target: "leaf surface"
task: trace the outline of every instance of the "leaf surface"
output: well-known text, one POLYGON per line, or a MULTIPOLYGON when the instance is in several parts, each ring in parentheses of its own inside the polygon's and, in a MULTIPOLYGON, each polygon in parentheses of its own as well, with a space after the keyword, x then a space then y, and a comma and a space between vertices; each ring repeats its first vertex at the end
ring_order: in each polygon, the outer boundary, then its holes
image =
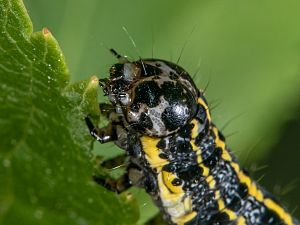
POLYGON ((58 44, 48 29, 44 29, 40 32, 32 33, 32 24, 21 0, 0 0, 0 124, 0 224, 11 225, 24 224, 28 225, 65 224, 91 225, 102 224, 108 225, 123 224, 133 224, 138 216, 136 204, 129 195, 118 196, 107 191, 92 181, 93 167, 92 168, 90 149, 92 140, 85 124, 84 119, 87 115, 98 116, 98 106, 96 100, 98 83, 97 78, 93 77, 89 80, 72 85, 69 84, 69 73, 62 53, 58 44))

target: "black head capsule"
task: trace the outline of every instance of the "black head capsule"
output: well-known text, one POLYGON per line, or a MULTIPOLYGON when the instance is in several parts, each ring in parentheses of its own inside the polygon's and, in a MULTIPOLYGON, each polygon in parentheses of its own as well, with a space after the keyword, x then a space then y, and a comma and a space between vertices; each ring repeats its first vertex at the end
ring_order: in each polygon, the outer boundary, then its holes
POLYGON ((124 61, 113 65, 110 69, 110 77, 103 86, 104 91, 113 105, 117 107, 121 107, 124 118, 131 127, 142 133, 147 135, 160 137, 169 135, 177 131, 191 120, 195 116, 197 109, 197 98, 199 95, 197 88, 186 71, 177 65, 163 60, 153 59, 141 60, 132 62, 124 61))

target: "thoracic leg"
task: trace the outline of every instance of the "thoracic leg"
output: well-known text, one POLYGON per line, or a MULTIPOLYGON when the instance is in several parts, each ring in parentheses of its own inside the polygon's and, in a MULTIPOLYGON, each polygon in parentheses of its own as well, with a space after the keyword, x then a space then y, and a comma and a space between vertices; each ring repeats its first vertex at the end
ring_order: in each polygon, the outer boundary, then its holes
MULTIPOLYGON (((109 121, 109 123, 106 127, 100 128, 94 125, 89 117, 85 118, 88 127, 92 136, 98 141, 102 143, 105 143, 113 141, 120 147, 127 150, 127 134, 123 127, 122 122, 119 117, 116 113, 113 106, 109 104, 103 103, 99 104, 101 114, 106 117, 109 121)), ((124 191, 131 187, 133 182, 135 185, 136 179, 141 173, 133 164, 129 164, 125 173, 120 177, 118 179, 114 179, 110 177, 97 175, 93 176, 94 180, 99 184, 103 186, 112 191, 119 193, 124 191)), ((124 155, 102 162, 101 166, 106 168, 111 169, 121 165, 124 165, 126 156, 124 155)))
POLYGON ((115 112, 115 110, 114 106, 113 106, 110 104, 104 103, 100 103, 99 106, 101 115, 105 116, 108 120, 110 116, 110 115, 115 112))
MULTIPOLYGON (((131 187, 132 185, 136 185, 141 186, 136 182, 141 180, 142 178, 142 172, 138 167, 133 164, 129 164, 127 167, 126 172, 120 177, 116 179, 109 177, 104 178, 100 176, 95 176, 93 177, 95 181, 96 182, 109 190, 119 193, 125 191, 131 187)), ((118 163, 122 160, 125 159, 125 155, 123 155, 112 159, 105 161, 102 165, 110 168, 115 165, 118 166, 117 163, 118 163)), ((124 163, 126 161, 125 160, 122 162, 124 163)))
POLYGON ((93 177, 95 182, 103 186, 109 190, 119 193, 120 193, 126 190, 132 186, 127 173, 125 173, 125 174, 118 178, 119 179, 106 178, 104 179, 100 177, 96 176, 93 177))
MULTIPOLYGON (((99 127, 94 125, 90 119, 89 117, 85 118, 86 122, 92 136, 98 141, 102 143, 106 143, 111 141, 115 141, 117 137, 116 132, 116 125, 115 125, 112 123, 116 121, 109 121, 109 123, 106 127, 100 128, 99 127)), ((115 113, 114 107, 112 105, 105 103, 100 103, 99 106, 101 115, 105 116, 108 119, 110 119, 115 113)))
POLYGON ((110 159, 106 160, 105 161, 101 163, 101 167, 103 167, 107 169, 113 169, 120 166, 121 165, 125 165, 126 163, 126 158, 127 158, 125 154, 121 155, 120 155, 110 159))
POLYGON ((85 120, 88 127, 92 136, 98 141, 102 143, 106 143, 109 142, 114 141, 118 138, 117 137, 114 125, 111 123, 109 123, 106 127, 100 128, 94 125, 90 119, 91 118, 86 117, 85 120))

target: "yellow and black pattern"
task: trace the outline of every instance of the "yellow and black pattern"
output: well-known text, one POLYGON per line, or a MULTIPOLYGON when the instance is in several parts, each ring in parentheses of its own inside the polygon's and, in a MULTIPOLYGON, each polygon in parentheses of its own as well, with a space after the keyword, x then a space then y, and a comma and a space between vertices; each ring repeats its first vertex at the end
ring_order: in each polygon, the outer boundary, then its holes
POLYGON ((207 105, 203 99, 199 98, 198 102, 201 113, 197 116, 183 129, 171 137, 164 138, 142 137, 141 142, 143 146, 143 151, 150 166, 157 171, 158 177, 158 185, 159 189, 158 194, 162 202, 162 209, 167 213, 174 224, 236 224, 240 225, 265 224, 296 224, 288 213, 274 200, 257 185, 238 164, 226 146, 224 137, 212 123, 210 117, 207 105), (205 111, 206 116, 206 121, 201 118, 204 114, 205 111))
POLYGON ((92 135, 102 142, 112 141, 125 150, 130 159, 131 164, 125 177, 128 184, 134 184, 144 187, 161 210, 165 218, 170 224, 185 225, 223 225, 227 224, 248 225, 294 225, 298 224, 286 210, 254 181, 250 177, 239 165, 229 149, 227 148, 224 137, 212 122, 208 106, 202 92, 198 90, 186 71, 177 65, 163 60, 150 59, 132 62, 112 51, 119 59, 120 63, 112 66, 110 78, 99 81, 114 108, 109 113, 110 124, 105 128, 96 128, 87 120, 92 135), (133 169, 140 172, 140 176, 131 176, 133 169))

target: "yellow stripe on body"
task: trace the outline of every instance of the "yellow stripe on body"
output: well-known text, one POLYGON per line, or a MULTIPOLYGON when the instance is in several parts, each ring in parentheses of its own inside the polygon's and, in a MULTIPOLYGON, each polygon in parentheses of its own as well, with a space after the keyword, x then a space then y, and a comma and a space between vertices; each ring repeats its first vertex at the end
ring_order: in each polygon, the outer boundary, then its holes
POLYGON ((142 150, 144 151, 145 155, 146 158, 152 168, 156 168, 160 172, 163 166, 168 164, 169 162, 165 159, 160 158, 159 155, 162 151, 158 148, 156 147, 158 143, 161 139, 159 138, 146 136, 142 136, 140 139, 142 146, 142 150))
POLYGON ((211 122, 211 115, 210 114, 208 105, 206 104, 202 98, 198 98, 198 103, 203 106, 206 112, 206 115, 209 122, 211 122))
POLYGON ((241 216, 237 219, 236 224, 237 225, 246 225, 246 219, 242 216, 241 216))
MULTIPOLYGON (((197 161, 199 165, 201 164, 203 160, 201 156, 201 149, 195 145, 193 140, 199 135, 199 131, 198 133, 199 127, 200 125, 198 120, 194 119, 191 122, 194 126, 191 132, 191 135, 192 141, 190 142, 192 146, 193 150, 197 152, 197 161), (199 150, 199 154, 198 152, 199 150)), ((226 145, 225 142, 220 139, 218 130, 216 127, 212 127, 212 130, 216 139, 214 139, 216 147, 218 147, 222 149, 222 156, 221 154, 222 159, 228 161, 232 161, 232 158, 229 152, 226 150, 225 145, 226 145)), ((202 105, 205 109, 207 114, 208 120, 211 121, 211 119, 208 107, 202 98, 198 98, 198 103, 202 105)), ((205 171, 206 177, 208 174, 205 167, 204 169, 203 166, 201 166, 205 171)))
POLYGON ((216 182, 213 177, 214 176, 209 175, 206 179, 206 181, 209 185, 209 188, 212 190, 216 190, 215 193, 215 198, 217 202, 219 210, 226 213, 229 217, 230 221, 237 219, 237 216, 235 212, 227 208, 224 202, 221 197, 220 191, 216 189, 216 182))
POLYGON ((241 183, 243 183, 247 186, 249 195, 253 196, 256 199, 261 202, 262 202, 264 198, 263 195, 262 191, 257 187, 256 183, 253 182, 250 177, 245 174, 240 168, 240 167, 237 163, 233 162, 232 161, 231 165, 234 169, 237 174, 238 177, 241 183))
POLYGON ((185 194, 183 190, 181 192, 173 193, 171 192, 165 184, 162 176, 163 176, 161 172, 157 175, 158 181, 159 193, 164 207, 171 207, 176 205, 181 202, 184 195, 185 194))
POLYGON ((189 196, 185 198, 184 201, 184 207, 186 212, 191 211, 192 207, 192 200, 190 196, 189 196))
POLYGON ((237 217, 237 216, 235 212, 227 208, 226 207, 224 202, 221 198, 221 195, 219 190, 217 190, 215 194, 215 198, 217 199, 218 206, 220 211, 225 212, 229 217, 230 221, 232 221, 238 218, 237 217))
POLYGON ((227 208, 223 208, 225 209, 221 209, 221 211, 226 213, 229 217, 229 220, 232 221, 238 218, 237 217, 237 216, 235 212, 227 208))
POLYGON ((232 162, 231 164, 238 176, 241 183, 243 183, 247 186, 249 195, 253 196, 257 201, 261 202, 269 209, 275 212, 282 220, 285 224, 290 225, 295 225, 292 221, 292 217, 280 206, 271 199, 267 198, 264 198, 263 192, 259 189, 255 182, 252 181, 250 177, 245 174, 240 168, 240 166, 236 163, 232 162))
MULTIPOLYGON (((194 141, 191 141, 191 145, 193 150, 196 152, 197 156, 197 162, 199 166, 203 169, 203 173, 202 175, 207 178, 205 178, 207 183, 209 186, 210 190, 215 190, 215 198, 218 204, 218 207, 220 211, 224 212, 228 215, 230 220, 232 221, 238 218, 235 212, 227 208, 226 207, 224 201, 223 201, 219 190, 217 190, 216 183, 216 182, 213 176, 208 174, 210 172, 209 168, 203 165, 203 160, 201 154, 201 149, 197 146, 195 145, 194 141)), ((219 144, 222 142, 221 139, 219 144)), ((225 148, 225 143, 224 146, 225 148)))
POLYGON ((176 178, 176 175, 166 171, 162 171, 162 167, 169 163, 166 159, 162 159, 158 156, 162 151, 156 147, 161 138, 157 138, 144 136, 140 139, 142 144, 143 150, 145 154, 146 159, 149 163, 152 168, 156 168, 158 173, 157 177, 158 183, 159 193, 163 206, 167 212, 171 217, 173 222, 179 225, 183 225, 187 222, 194 218, 198 214, 194 211, 192 211, 192 205, 190 197, 185 197, 185 193, 182 189, 182 186, 174 186, 171 181, 176 178))
POLYGON ((175 174, 165 171, 160 172, 162 173, 162 178, 164 183, 169 190, 173 193, 183 193, 182 186, 174 186, 172 183, 172 181, 176 178, 178 177, 175 174))
POLYGON ((202 174, 205 178, 206 177, 209 175, 209 168, 204 165, 203 166, 203 161, 201 153, 202 151, 199 147, 195 145, 194 141, 190 141, 190 143, 192 147, 193 151, 195 151, 197 156, 197 162, 199 166, 200 167, 201 167, 203 171, 202 174))
POLYGON ((194 126, 191 131, 191 138, 194 139, 199 135, 199 121, 197 119, 193 119, 190 123, 194 125, 194 126))
POLYGON ((264 203, 268 208, 277 213, 278 216, 288 225, 294 225, 291 215, 287 213, 284 209, 272 200, 273 199, 266 198, 265 200, 264 198, 264 203))
POLYGON ((181 186, 176 187, 171 184, 171 179, 168 179, 169 175, 173 178, 174 175, 164 171, 163 171, 158 174, 158 182, 159 192, 162 203, 163 206, 166 211, 171 217, 172 222, 179 225, 183 225, 187 222, 194 218, 197 214, 196 212, 192 210, 191 198, 189 197, 185 197, 185 192, 183 191, 181 186), (173 187, 169 188, 170 184, 173 187), (175 191, 177 192, 172 192, 175 191))
POLYGON ((177 219, 175 223, 179 225, 186 225, 184 224, 190 221, 195 217, 196 217, 197 213, 194 211, 191 212, 183 216, 178 219, 177 219))
MULTIPOLYGON (((245 183, 248 189, 248 193, 256 199, 264 204, 268 208, 273 211, 288 225, 294 225, 291 215, 289 214, 280 206, 271 199, 268 198, 264 198, 263 192, 259 189, 255 182, 252 181, 250 177, 245 174, 240 168, 238 164, 234 162, 232 162, 232 158, 225 146, 226 146, 225 142, 220 139, 218 130, 215 126, 212 129, 215 136, 215 143, 216 147, 222 148, 222 154, 221 156, 223 160, 229 161, 232 167, 233 167, 237 174, 241 183, 245 183)), ((203 174, 206 178, 206 181, 209 185, 210 189, 215 188, 215 182, 211 176, 209 176, 209 168, 205 167, 202 163, 203 160, 201 154, 201 149, 198 147, 191 141, 192 146, 193 150, 197 152, 197 162, 203 170, 203 174)), ((195 125, 192 130, 191 135, 192 139, 195 139, 199 133, 198 132, 199 126, 199 122, 195 119, 190 122, 195 125)), ((208 121, 211 122, 211 116, 207 105, 202 98, 198 98, 198 103, 202 105, 205 109, 208 121)), ((226 207, 222 199, 220 199, 220 194, 218 190, 215 195, 216 199, 219 199, 218 202, 219 209, 226 207)), ((230 219, 236 219, 236 215, 233 211, 226 209, 223 210, 229 215, 230 219)), ((247 220, 242 216, 237 219, 237 225, 245 225, 247 220)))
POLYGON ((228 151, 226 150, 225 146, 225 142, 223 141, 219 138, 218 129, 215 127, 212 128, 212 129, 215 136, 215 143, 216 147, 218 147, 222 149, 222 156, 221 154, 222 159, 226 160, 227 161, 232 161, 232 158, 228 151))

